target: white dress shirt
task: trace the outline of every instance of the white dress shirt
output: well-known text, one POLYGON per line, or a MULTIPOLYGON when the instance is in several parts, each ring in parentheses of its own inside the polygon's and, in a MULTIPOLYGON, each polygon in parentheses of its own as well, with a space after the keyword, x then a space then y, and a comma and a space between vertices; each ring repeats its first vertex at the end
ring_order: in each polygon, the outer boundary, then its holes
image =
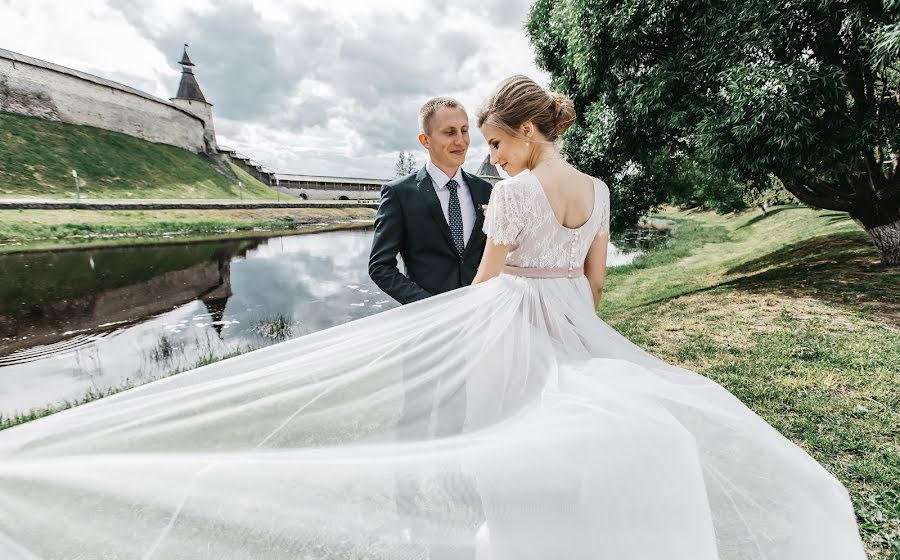
MULTIPOLYGON (((457 192, 459 200, 462 217, 464 236, 464 244, 467 245, 476 220, 475 208, 471 193, 462 173, 462 169, 460 166, 453 178, 458 184, 457 192)), ((426 165, 426 170, 431 178, 432 183, 441 205, 445 219, 449 226, 449 208, 450 192, 446 185, 451 179, 429 160, 426 165)))

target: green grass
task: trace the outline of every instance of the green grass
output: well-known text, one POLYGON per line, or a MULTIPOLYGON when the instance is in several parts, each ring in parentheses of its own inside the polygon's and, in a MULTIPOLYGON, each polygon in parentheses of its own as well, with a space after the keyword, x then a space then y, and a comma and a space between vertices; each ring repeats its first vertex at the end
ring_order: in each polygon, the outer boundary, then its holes
MULTIPOLYGON (((82 182, 81 197, 91 199, 239 199, 242 193, 236 180, 216 170, 207 158, 173 146, 148 142, 123 134, 86 126, 80 126, 0 112, 0 198, 32 197, 69 199, 75 197, 75 186, 71 172, 74 168, 82 182)), ((243 181, 243 199, 276 199, 277 193, 232 165, 231 172, 243 181)))
POLYGON ((182 235, 193 234, 213 234, 255 229, 278 230, 290 230, 295 223, 289 218, 280 216, 269 219, 244 220, 240 219, 217 218, 211 213, 207 216, 198 216, 193 220, 175 220, 166 215, 165 211, 76 211, 82 214, 79 218, 91 218, 89 212, 104 212, 123 219, 107 222, 73 221, 64 223, 42 224, 24 224, 8 221, 0 225, 0 241, 25 241, 55 239, 87 238, 182 235))
POLYGON ((289 339, 293 337, 295 322, 291 316, 283 312, 279 312, 272 315, 257 319, 252 322, 252 328, 259 336, 269 341, 280 342, 289 339))
POLYGON ((878 265, 878 254, 864 232, 844 215, 796 206, 779 207, 765 217, 755 212, 736 216, 670 211, 661 215, 680 224, 671 246, 641 258, 633 265, 611 270, 601 306, 601 316, 626 336, 660 358, 706 375, 725 387, 836 475, 849 489, 871 560, 900 559, 900 296, 900 270, 878 265))
POLYGON ((350 208, 288 208, 181 210, 44 210, 38 209, 0 210, 0 253, 28 250, 39 250, 76 245, 149 242, 158 242, 162 237, 183 239, 187 236, 196 236, 264 231, 271 232, 294 231, 333 223, 342 227, 365 224, 374 219, 375 210, 363 207, 350 208))
POLYGON ((242 186, 239 185, 238 191, 238 195, 248 199, 277 199, 288 200, 294 198, 284 194, 279 195, 278 192, 273 190, 266 185, 250 175, 245 171, 239 167, 229 162, 227 165, 234 175, 242 182, 242 186))

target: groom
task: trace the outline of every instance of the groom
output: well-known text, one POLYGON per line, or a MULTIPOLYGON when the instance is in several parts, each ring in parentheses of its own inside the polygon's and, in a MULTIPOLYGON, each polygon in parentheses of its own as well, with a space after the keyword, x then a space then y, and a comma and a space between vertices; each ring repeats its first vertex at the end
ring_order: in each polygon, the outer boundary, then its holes
MULTIPOLYGON (((482 228, 484 220, 482 206, 489 203, 491 184, 462 170, 469 144, 469 117, 460 103, 448 97, 437 97, 425 103, 419 112, 420 142, 429 154, 429 162, 417 172, 383 185, 379 207, 375 220, 375 231, 369 262, 369 275, 381 290, 403 305, 472 284, 487 241, 482 228), (399 272, 397 254, 403 257, 406 275, 399 272)), ((430 436, 444 437, 460 433, 463 429, 466 411, 464 379, 436 378, 405 363, 403 375, 405 385, 402 409, 397 424, 397 435, 402 440, 414 440, 430 436)), ((469 509, 473 544, 462 548, 435 546, 431 551, 431 558, 474 558, 474 530, 483 518, 480 499, 472 481, 460 472, 449 471, 443 474, 441 484, 461 502, 456 506, 469 509)), ((414 520, 424 518, 418 506, 419 482, 415 476, 398 475, 396 497, 398 513, 414 520)), ((445 363, 444 371, 455 372, 460 370, 445 363)))
POLYGON ((472 284, 487 240, 482 228, 484 217, 481 207, 489 203, 491 184, 462 170, 469 144, 469 125, 467 113, 458 101, 445 97, 436 97, 425 103, 419 113, 420 132, 418 139, 429 154, 429 162, 417 172, 395 180, 382 186, 380 205, 375 220, 375 231, 369 262, 369 275, 382 291, 403 305, 472 284), (397 254, 402 255, 406 276, 397 268, 397 254))

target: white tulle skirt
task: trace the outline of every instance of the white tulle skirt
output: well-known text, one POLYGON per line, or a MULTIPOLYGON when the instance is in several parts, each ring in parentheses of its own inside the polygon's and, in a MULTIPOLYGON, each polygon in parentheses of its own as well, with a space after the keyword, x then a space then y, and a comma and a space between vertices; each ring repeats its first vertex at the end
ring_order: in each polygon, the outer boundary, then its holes
POLYGON ((865 558, 847 491, 828 472, 717 384, 691 372, 665 364, 636 347, 595 316, 586 278, 532 279, 503 275, 493 280, 198 369, 0 432, 0 558, 279 559, 410 559, 414 558, 674 560, 740 559, 845 560, 865 558))

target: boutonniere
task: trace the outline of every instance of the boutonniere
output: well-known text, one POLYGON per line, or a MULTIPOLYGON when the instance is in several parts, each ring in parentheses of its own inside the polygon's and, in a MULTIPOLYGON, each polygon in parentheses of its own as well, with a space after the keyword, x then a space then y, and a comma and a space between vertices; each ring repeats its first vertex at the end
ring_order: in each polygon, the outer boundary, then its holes
POLYGON ((488 209, 489 204, 482 204, 480 207, 482 214, 486 214, 488 209))

